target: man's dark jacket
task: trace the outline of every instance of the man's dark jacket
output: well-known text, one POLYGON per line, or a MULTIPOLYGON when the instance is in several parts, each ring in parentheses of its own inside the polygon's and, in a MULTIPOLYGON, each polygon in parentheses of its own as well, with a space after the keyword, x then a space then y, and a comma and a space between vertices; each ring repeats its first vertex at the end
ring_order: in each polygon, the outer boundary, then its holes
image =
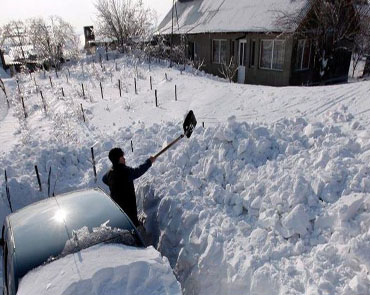
POLYGON ((112 199, 119 205, 130 218, 136 226, 139 224, 137 217, 137 213, 136 200, 135 190, 133 180, 141 176, 150 168, 152 164, 149 158, 145 163, 136 168, 132 168, 127 166, 123 164, 119 164, 115 165, 103 176, 102 180, 105 184, 109 186, 110 191, 112 199))

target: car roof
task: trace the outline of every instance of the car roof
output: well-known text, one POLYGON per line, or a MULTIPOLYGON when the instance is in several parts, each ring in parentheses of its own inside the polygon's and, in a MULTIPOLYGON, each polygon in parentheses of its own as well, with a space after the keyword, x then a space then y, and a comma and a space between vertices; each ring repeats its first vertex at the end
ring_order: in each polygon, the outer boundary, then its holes
POLYGON ((55 257, 61 254, 67 241, 73 237, 73 231, 80 229, 86 225, 91 233, 93 228, 98 227, 108 221, 107 226, 129 230, 136 230, 132 223, 126 215, 111 198, 99 189, 88 189, 64 194, 43 200, 25 207, 7 217, 12 236, 14 243, 14 266, 15 278, 22 278, 28 271, 44 263, 51 257, 55 257))

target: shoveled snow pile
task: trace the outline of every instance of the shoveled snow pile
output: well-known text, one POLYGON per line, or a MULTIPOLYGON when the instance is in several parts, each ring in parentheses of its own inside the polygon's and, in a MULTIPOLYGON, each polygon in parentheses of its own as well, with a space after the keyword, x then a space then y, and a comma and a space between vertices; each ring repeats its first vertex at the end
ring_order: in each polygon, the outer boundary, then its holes
POLYGON ((41 295, 46 294, 71 294, 75 295, 96 294, 122 294, 139 295, 143 294, 160 295, 174 295, 181 294, 181 289, 179 284, 175 279, 171 268, 169 267, 167 259, 161 256, 153 247, 143 248, 138 248, 117 244, 110 244, 104 245, 100 244, 73 254, 64 257, 31 271, 21 280, 17 294, 22 295, 37 294, 41 295))
POLYGON ((370 133, 365 131, 356 136, 346 135, 341 128, 322 124, 311 125, 302 119, 283 120, 271 126, 265 126, 237 122, 231 117, 226 125, 204 130, 197 129, 194 137, 187 145, 168 153, 161 162, 154 166, 150 174, 149 185, 141 185, 140 192, 141 203, 147 216, 147 223, 161 252, 168 257, 182 284, 185 294, 324 294, 369 294, 370 282, 370 198, 370 170, 368 166, 370 154, 370 133))

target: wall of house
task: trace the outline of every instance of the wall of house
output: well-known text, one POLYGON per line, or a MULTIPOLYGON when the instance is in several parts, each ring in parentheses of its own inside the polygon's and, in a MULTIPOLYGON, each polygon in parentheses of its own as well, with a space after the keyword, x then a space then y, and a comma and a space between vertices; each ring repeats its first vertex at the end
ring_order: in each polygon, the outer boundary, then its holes
POLYGON ((250 84, 254 84, 276 86, 285 86, 289 85, 290 72, 291 68, 292 47, 293 43, 290 38, 283 38, 279 37, 275 34, 252 34, 250 33, 246 35, 247 43, 246 75, 246 83, 250 84), (262 40, 268 40, 270 39, 279 39, 285 40, 285 48, 284 61, 282 70, 268 69, 264 69, 260 67, 261 43, 262 40), (251 50, 251 46, 253 39, 256 43, 255 53, 254 60, 254 66, 250 66, 251 50))
POLYGON ((235 61, 236 48, 237 44, 235 42, 236 39, 240 38, 245 35, 242 33, 222 33, 212 34, 206 33, 204 34, 188 35, 187 41, 195 43, 195 47, 196 59, 204 62, 204 66, 202 69, 209 73, 219 76, 222 76, 220 72, 221 68, 221 64, 214 63, 212 59, 213 51, 212 44, 212 40, 219 39, 227 41, 227 51, 226 55, 229 59, 232 55, 235 61))
MULTIPOLYGON (((289 39, 286 40, 285 45, 285 50, 284 65, 282 70, 277 70, 261 69, 259 65, 260 53, 260 43, 262 39, 272 39, 276 38, 276 34, 263 34, 229 33, 217 33, 212 34, 206 33, 205 34, 187 35, 187 41, 195 43, 196 58, 199 60, 204 60, 204 65, 203 70, 214 75, 222 76, 220 72, 221 65, 213 62, 212 57, 212 40, 217 39, 227 40, 227 57, 229 58, 233 57, 234 61, 238 63, 238 57, 239 39, 247 39, 246 50, 246 64, 245 83, 252 84, 279 86, 284 86, 289 85, 290 72, 291 66, 292 46, 293 42, 289 39), (256 40, 255 57, 255 66, 250 66, 250 45, 252 40, 256 40)), ((233 80, 237 82, 237 74, 233 80)))

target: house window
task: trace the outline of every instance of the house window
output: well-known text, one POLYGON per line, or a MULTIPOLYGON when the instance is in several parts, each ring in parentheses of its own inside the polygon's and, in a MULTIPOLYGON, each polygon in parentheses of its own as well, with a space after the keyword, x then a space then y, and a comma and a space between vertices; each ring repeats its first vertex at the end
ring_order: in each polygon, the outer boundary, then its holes
POLYGON ((309 68, 310 59, 311 51, 311 44, 310 40, 306 39, 301 39, 303 40, 298 40, 296 58, 295 69, 300 70, 305 70, 309 68))
POLYGON ((285 44, 283 40, 261 40, 261 45, 260 64, 260 68, 267 69, 277 70, 281 70, 283 69, 285 49, 285 44))
POLYGON ((226 61, 227 45, 227 41, 225 40, 212 40, 213 56, 213 63, 221 64, 222 63, 226 61))
POLYGON ((250 52, 249 65, 250 67, 254 67, 255 65, 255 58, 256 44, 256 40, 252 40, 250 44, 250 52))

